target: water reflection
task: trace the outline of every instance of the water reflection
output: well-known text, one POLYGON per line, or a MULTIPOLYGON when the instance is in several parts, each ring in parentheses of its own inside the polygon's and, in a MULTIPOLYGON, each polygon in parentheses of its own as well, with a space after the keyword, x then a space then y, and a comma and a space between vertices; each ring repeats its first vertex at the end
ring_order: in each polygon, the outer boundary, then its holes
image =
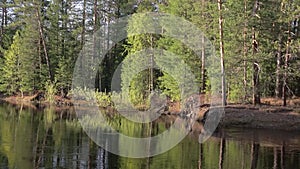
MULTIPOLYGON (((196 168, 203 169, 219 168, 226 169, 259 169, 272 168, 276 169, 285 168, 300 168, 300 132, 292 132, 265 130, 230 129, 220 130, 213 135, 208 141, 202 144, 198 144, 197 137, 201 131, 201 124, 197 123, 192 129, 192 133, 188 136, 175 147, 168 152, 149 158, 136 159, 120 157, 110 153, 93 143, 82 130, 80 125, 71 109, 64 110, 51 107, 41 110, 19 106, 15 106, 4 104, 0 104, 0 168, 15 168, 20 169, 43 168, 98 168, 145 169, 143 168, 155 169, 159 168, 170 169, 196 168)), ((109 124, 116 129, 128 135, 145 137, 163 132, 174 122, 175 117, 169 117, 165 116, 150 124, 135 124, 119 116, 113 116, 109 118, 109 124)))

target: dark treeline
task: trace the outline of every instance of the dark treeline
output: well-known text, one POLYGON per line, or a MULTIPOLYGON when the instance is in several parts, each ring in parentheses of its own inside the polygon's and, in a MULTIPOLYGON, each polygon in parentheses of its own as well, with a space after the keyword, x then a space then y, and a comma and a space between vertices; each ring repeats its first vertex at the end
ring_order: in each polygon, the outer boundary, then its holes
MULTIPOLYGON (((101 26, 110 29, 108 25, 118 18, 136 13, 149 12, 163 12, 182 17, 196 25, 214 45, 220 58, 224 58, 226 78, 224 89, 228 101, 239 102, 252 102, 259 105, 261 97, 276 97, 285 99, 291 97, 300 96, 300 61, 299 57, 300 41, 299 25, 300 9, 300 0, 200 0, 80 0, 1 0, 0 5, 0 60, 1 66, 0 91, 8 95, 25 95, 32 94, 38 91, 47 91, 52 90, 57 94, 64 96, 68 94, 71 88, 73 70, 77 57, 86 41, 86 35, 95 33, 101 26)), ((131 36, 115 45, 107 54, 98 71, 96 79, 97 91, 110 92, 112 75, 119 64, 129 55, 146 48, 158 48, 167 50, 181 57, 191 67, 199 87, 199 92, 205 92, 209 93, 210 89, 204 59, 198 59, 193 51, 184 44, 171 38, 150 34, 144 34, 131 36)), ((151 68, 144 70, 133 77, 123 69, 122 75, 122 84, 130 83, 129 94, 133 103, 137 105, 142 104, 152 90, 160 89, 173 100, 180 100, 179 82, 168 73, 151 68)), ((149 25, 140 18, 135 18, 127 24, 128 34, 137 29, 142 29, 149 25)), ((138 57, 130 62, 141 62, 138 57)), ((180 74, 181 70, 177 71, 171 74, 180 74)), ((205 48, 203 52, 205 56, 205 48)))

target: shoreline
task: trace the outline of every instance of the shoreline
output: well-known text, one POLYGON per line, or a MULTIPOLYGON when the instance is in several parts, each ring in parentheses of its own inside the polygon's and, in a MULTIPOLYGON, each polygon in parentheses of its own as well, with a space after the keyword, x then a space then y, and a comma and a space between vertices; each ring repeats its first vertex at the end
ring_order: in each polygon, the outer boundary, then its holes
MULTIPOLYGON (((264 104, 259 106, 248 105, 244 104, 228 104, 224 109, 225 113, 222 117, 218 127, 225 128, 237 127, 240 128, 268 129, 280 130, 293 131, 300 131, 300 106, 296 105, 287 107, 284 107, 276 105, 268 105, 264 104)), ((0 100, 9 104, 16 105, 20 105, 34 109, 43 109, 51 105, 49 102, 43 101, 31 101, 26 95, 27 99, 21 99, 17 97, 1 97, 0 100)), ((51 104, 59 110, 64 110, 72 108, 73 104, 70 99, 56 96, 55 99, 55 104, 51 104)), ((198 113, 197 121, 202 121, 204 115, 210 108, 207 107, 198 113)), ((162 112, 162 116, 174 115, 180 117, 181 113, 168 111, 163 113, 162 112)), ((108 106, 107 110, 112 110, 114 109, 108 106)))
POLYGON ((229 106, 225 108, 225 114, 222 118, 219 126, 227 128, 230 127, 250 128, 254 128, 261 129, 259 128, 267 129, 290 130, 300 130, 300 109, 285 108, 276 106, 272 106, 250 107, 241 107, 229 106))

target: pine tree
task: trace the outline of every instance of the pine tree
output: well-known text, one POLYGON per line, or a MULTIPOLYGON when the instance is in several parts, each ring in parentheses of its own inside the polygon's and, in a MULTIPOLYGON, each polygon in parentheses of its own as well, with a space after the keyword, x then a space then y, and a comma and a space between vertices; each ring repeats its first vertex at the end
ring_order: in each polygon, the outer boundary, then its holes
MULTIPOLYGON (((298 47, 296 47, 298 44, 294 42, 299 38, 299 33, 297 37, 297 35, 298 27, 297 27, 300 10, 299 5, 300 5, 300 1, 287 1, 283 0, 281 3, 281 9, 282 15, 281 20, 284 24, 282 26, 286 33, 285 34, 286 40, 285 38, 284 49, 285 49, 282 55, 283 55, 282 74, 282 104, 283 106, 287 106, 287 98, 290 92, 292 95, 293 93, 291 90, 288 94, 290 82, 289 79, 294 76, 295 78, 293 67, 290 67, 291 63, 290 63, 295 57, 297 50, 298 47)), ((295 68, 298 69, 300 68, 295 68)))
POLYGON ((24 92, 29 94, 33 92, 38 90, 42 90, 45 83, 48 79, 51 79, 51 73, 49 70, 50 63, 47 50, 43 24, 44 6, 47 4, 42 2, 26 1, 16 1, 16 3, 23 5, 16 7, 14 12, 18 13, 16 21, 20 27, 21 31, 22 39, 20 47, 20 55, 19 59, 20 63, 19 72, 21 77, 20 82, 20 90, 22 96, 24 92))
POLYGON ((226 104, 226 90, 225 73, 224 56, 224 43, 223 39, 224 35, 223 24, 223 13, 222 15, 223 10, 222 5, 223 5, 222 0, 218 0, 219 18, 219 30, 220 46, 220 50, 221 74, 221 79, 222 85, 221 83, 222 93, 222 106, 225 106, 226 104))
MULTIPOLYGON (((122 91, 125 91, 125 93, 129 93, 130 98, 135 105, 141 105, 143 106, 147 104, 147 99, 150 94, 154 89, 155 79, 153 65, 153 54, 149 53, 146 57, 141 58, 139 57, 133 57, 134 59, 130 62, 126 63, 130 65, 130 69, 125 68, 128 65, 124 64, 124 68, 122 68, 122 73, 121 77, 122 81, 122 91), (137 65, 142 65, 139 63, 143 63, 145 65, 149 65, 147 70, 141 71, 137 65), (135 76, 131 73, 139 73, 135 76), (130 88, 128 88, 128 84, 130 84, 130 88)), ((154 21, 147 21, 146 18, 142 16, 147 14, 142 14, 140 15, 135 15, 129 20, 128 27, 128 34, 127 45, 126 49, 129 56, 144 49, 150 48, 154 48, 156 44, 155 43, 158 37, 149 33, 141 35, 132 35, 132 33, 149 29, 149 27, 154 27, 154 25, 148 23, 152 23, 154 21)), ((138 7, 137 12, 149 12, 154 10, 154 6, 151 2, 147 0, 140 3, 138 7)))
POLYGON ((33 20, 31 21, 30 22, 28 18, 28 21, 23 31, 22 32, 22 40, 20 50, 20 70, 19 68, 21 78, 20 85, 20 90, 22 95, 22 97, 24 92, 29 93, 34 92, 34 91, 39 89, 39 87, 38 86, 43 84, 42 80, 40 76, 44 76, 39 72, 39 67, 41 62, 41 58, 39 56, 40 46, 38 45, 40 42, 40 37, 38 31, 37 25, 33 20))
MULTIPOLYGON (((69 22, 70 16, 70 10, 69 1, 57 0, 52 2, 47 12, 47 16, 49 24, 47 28, 47 33, 48 37, 47 46, 49 50, 49 57, 52 65, 51 67, 51 71, 54 72, 55 85, 60 93, 62 97, 66 96, 71 87, 72 78, 74 63, 77 54, 80 48, 78 47, 81 42, 75 39, 74 35, 80 34, 77 32, 71 32, 67 23, 69 22)), ((77 20, 74 21, 78 22, 77 20)))
POLYGON ((9 95, 16 94, 19 92, 20 88, 20 82, 21 78, 19 68, 20 70, 20 48, 22 39, 19 31, 17 31, 13 39, 14 39, 13 43, 7 51, 5 51, 4 57, 4 61, 3 66, 1 72, 2 75, 1 78, 0 90, 8 94, 9 95))
MULTIPOLYGON (((171 97, 172 100, 179 101, 182 99, 183 94, 187 96, 189 94, 196 94, 194 93, 190 93, 187 91, 180 91, 180 87, 184 85, 193 82, 197 83, 198 89, 194 89, 191 85, 191 91, 200 91, 204 92, 206 88, 206 78, 205 58, 209 51, 204 48, 206 48, 205 43, 206 39, 203 35, 202 41, 198 43, 205 42, 201 46, 201 58, 195 54, 195 52, 187 46, 184 41, 179 41, 169 37, 160 37, 158 45, 160 49, 166 50, 180 57, 175 57, 171 55, 167 54, 164 59, 168 62, 163 62, 162 60, 158 59, 159 64, 162 66, 171 67, 176 65, 176 69, 169 70, 167 73, 163 71, 163 75, 159 79, 159 84, 160 88, 167 96, 171 97), (193 76, 189 74, 188 70, 192 72, 193 76), (189 83, 185 83, 188 81, 189 83)), ((169 1, 167 6, 163 5, 160 6, 160 9, 164 12, 180 17, 182 17, 186 20, 191 22, 199 27, 205 33, 207 25, 204 17, 205 13, 204 10, 207 3, 203 2, 187 0, 181 1, 177 0, 173 0, 169 1)), ((179 27, 174 26, 174 28, 168 28, 163 27, 162 29, 167 32, 173 32, 180 31, 183 33, 192 33, 191 31, 183 27, 177 28, 179 27)))

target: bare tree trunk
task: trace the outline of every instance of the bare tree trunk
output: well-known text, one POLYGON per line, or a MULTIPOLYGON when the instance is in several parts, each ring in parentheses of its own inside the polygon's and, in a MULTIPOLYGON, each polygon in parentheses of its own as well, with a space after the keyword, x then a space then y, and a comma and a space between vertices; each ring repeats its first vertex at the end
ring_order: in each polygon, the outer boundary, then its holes
POLYGON ((2 36, 4 35, 5 31, 5 26, 7 26, 7 13, 6 0, 4 0, 2 10, 1 23, 0 38, 0 45, 2 45, 2 40, 3 40, 2 36))
POLYGON ((4 14, 3 19, 4 26, 5 28, 8 24, 8 12, 7 7, 8 9, 7 4, 7 2, 6 1, 8 0, 4 0, 3 5, 4 5, 3 10, 3 16, 4 14))
POLYGON ((205 92, 206 85, 205 82, 206 82, 205 75, 205 38, 206 37, 202 36, 202 43, 201 41, 202 45, 201 58, 201 87, 202 85, 201 90, 201 92, 205 92))
POLYGON ((2 39, 2 37, 4 33, 4 29, 3 18, 4 20, 3 15, 3 9, 2 7, 2 12, 1 23, 0 36, 0 46, 2 46, 3 37, 2 39))
MULTIPOLYGON (((254 105, 262 103, 260 101, 259 82, 259 76, 260 68, 257 60, 255 59, 254 58, 253 66, 253 103, 254 105)), ((253 26, 252 30, 253 32, 252 39, 253 55, 253 57, 255 57, 255 55, 258 51, 258 43, 256 39, 256 36, 255 29, 253 26)))
MULTIPOLYGON (((98 0, 94 0, 93 3, 93 53, 92 62, 97 56, 97 46, 100 44, 97 44, 102 42, 97 42, 96 38, 98 29, 98 0)), ((101 91, 102 91, 101 77, 101 73, 99 69, 99 65, 94 65, 96 66, 95 70, 96 68, 95 86, 96 90, 101 91)), ((103 42, 103 48, 106 45, 107 47, 109 42, 104 42, 103 42)), ((99 49, 103 51, 106 49, 102 48, 104 49, 99 49)), ((86 17, 85 15, 84 19, 84 21, 86 17)), ((106 31, 109 32, 109 30, 106 31)), ((100 36, 102 36, 101 34, 100 36)))
POLYGON ((5 18, 5 8, 6 0, 3 2, 2 12, 1 21, 1 30, 0 35, 3 35, 4 31, 4 24, 5 20, 4 22, 5 18))
POLYGON ((286 89, 287 91, 287 86, 288 70, 288 62, 290 53, 290 49, 291 35, 291 29, 289 23, 288 26, 288 39, 286 45, 286 50, 284 66, 283 83, 282 90, 282 94, 283 106, 287 106, 287 94, 286 89))
POLYGON ((248 49, 247 46, 247 29, 248 25, 247 16, 247 0, 244 0, 244 26, 243 39, 243 43, 244 47, 243 52, 244 57, 243 70, 244 75, 243 76, 244 92, 244 102, 246 102, 248 93, 247 90, 247 61, 246 62, 248 49))
POLYGON ((299 37, 300 36, 299 29, 300 28, 299 19, 296 19, 295 22, 296 28, 295 29, 295 33, 296 37, 299 37))
POLYGON ((86 15, 86 0, 84 0, 83 3, 83 10, 82 8, 83 14, 82 23, 81 38, 81 46, 85 45, 84 44, 85 39, 85 35, 86 29, 85 30, 86 15))
MULTIPOLYGON (((149 67, 150 75, 149 79, 150 77, 149 82, 149 95, 154 89, 154 78, 153 65, 153 61, 154 63, 153 58, 153 53, 150 53, 150 62, 149 67)), ((150 36, 151 49, 153 49, 153 36, 151 35, 150 34, 151 38, 150 36)))
MULTIPOLYGON (((67 55, 65 53, 66 46, 65 41, 65 35, 62 35, 61 42, 62 48, 61 55, 63 56, 67 55)), ((67 16, 67 2, 63 1, 61 1, 61 5, 63 10, 62 14, 63 12, 62 16, 63 15, 67 16)), ((64 19, 62 25, 64 30, 68 29, 67 28, 67 23, 66 19, 64 19)), ((60 26, 58 25, 57 25, 58 27, 60 26)), ((58 46, 57 49, 59 48, 58 46)))
POLYGON ((219 19, 219 28, 220 44, 220 50, 221 72, 222 80, 221 78, 222 84, 222 106, 225 106, 226 104, 226 90, 225 73, 224 56, 224 50, 223 33, 223 25, 222 8, 222 0, 218 0, 219 19))
POLYGON ((41 79, 42 75, 42 58, 41 53, 42 55, 41 48, 41 42, 39 39, 38 44, 38 49, 39 63, 39 76, 41 79))
MULTIPOLYGON (((94 0, 93 9, 94 12, 93 17, 93 46, 94 44, 93 49, 94 56, 96 53, 96 49, 97 51, 96 47, 100 44, 96 44, 100 42, 96 42, 96 33, 98 29, 98 0, 94 0)), ((95 87, 98 91, 102 91, 101 77, 101 73, 99 69, 101 68, 97 67, 96 66, 97 73, 96 71, 95 83, 95 87)), ((101 50, 103 50, 102 48, 101 50)))
MULTIPOLYGON (((282 55, 281 52, 282 48, 281 44, 282 42, 282 38, 281 33, 279 33, 278 38, 278 46, 279 44, 278 48, 276 62, 277 62, 276 67, 276 83, 275 92, 276 98, 279 98, 280 97, 281 85, 280 86, 281 82, 280 80, 281 78, 281 59, 282 55)), ((280 29, 281 31, 281 27, 280 25, 280 29)))
POLYGON ((49 81, 50 80, 52 83, 54 80, 54 78, 52 74, 51 69, 50 60, 49 60, 47 48, 44 36, 43 27, 41 19, 39 6, 37 6, 36 11, 37 16, 37 20, 39 28, 40 38, 41 38, 44 51, 45 58, 48 70, 49 81))
MULTIPOLYGON (((205 38, 203 34, 201 41, 201 92, 205 92, 205 86, 206 88, 205 80, 206 82, 205 75, 205 38)), ((205 0, 202 0, 202 7, 201 5, 202 12, 201 10, 202 14, 202 19, 204 22, 205 18, 204 12, 205 6, 205 0)))
MULTIPOLYGON (((252 53, 254 58, 253 65, 253 75, 252 79, 253 83, 253 103, 254 105, 262 103, 260 101, 259 81, 259 77, 260 69, 259 64, 255 57, 256 57, 255 55, 257 54, 258 50, 258 43, 256 39, 255 27, 253 25, 252 30, 252 53)), ((259 11, 260 7, 259 0, 255 0, 255 1, 252 13, 253 17, 257 17, 258 16, 257 13, 259 11)))

